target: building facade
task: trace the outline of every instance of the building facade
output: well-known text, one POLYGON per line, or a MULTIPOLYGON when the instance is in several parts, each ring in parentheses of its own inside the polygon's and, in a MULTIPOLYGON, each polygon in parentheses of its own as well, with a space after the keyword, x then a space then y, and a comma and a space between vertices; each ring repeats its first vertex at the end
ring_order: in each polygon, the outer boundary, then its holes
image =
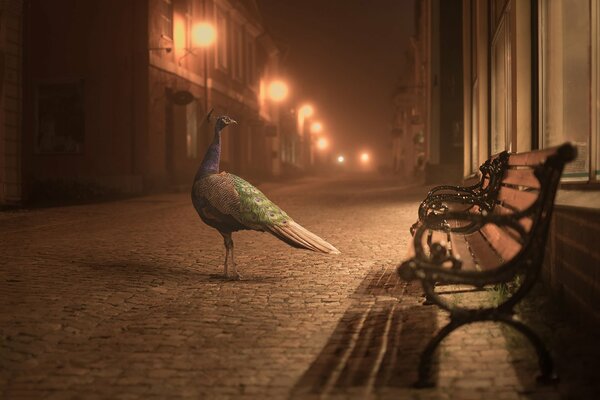
POLYGON ((462 101, 462 38, 461 34, 462 14, 462 0, 448 0, 444 1, 417 1, 415 11, 416 31, 411 40, 406 64, 408 68, 401 78, 393 98, 392 144, 394 172, 406 180, 424 180, 428 183, 459 179, 462 175, 463 138, 462 101))
POLYGON ((426 11, 427 51, 425 62, 426 78, 432 85, 425 90, 427 114, 425 122, 426 162, 434 165, 437 161, 435 151, 444 148, 435 145, 455 133, 437 124, 443 120, 440 108, 450 98, 462 106, 448 111, 450 120, 460 119, 459 129, 463 143, 460 153, 460 171, 463 178, 473 177, 482 163, 489 157, 504 150, 519 152, 546 148, 568 141, 578 147, 578 158, 566 168, 558 195, 544 264, 544 282, 583 319, 600 322, 600 255, 597 244, 600 227, 600 3, 594 0, 463 0, 457 4, 439 0, 418 0, 419 8, 426 11), (443 75, 446 63, 435 59, 443 55, 438 46, 462 53, 461 70, 458 81, 460 97, 452 96, 440 101, 436 85, 444 86, 443 75), (463 23, 458 27, 452 27, 454 34, 445 34, 441 7, 453 6, 463 23), (457 48, 451 38, 458 34, 462 39, 457 48))
POLYGON ((23 2, 20 0, 0 1, 0 204, 14 205, 20 203, 22 190, 21 175, 21 145, 23 80, 22 76, 23 38, 22 32, 23 18, 23 2))
POLYGON ((3 107, 2 122, 12 124, 13 131, 3 130, 0 147, 2 203, 18 203, 70 189, 88 191, 103 190, 127 193, 136 193, 178 186, 189 186, 206 148, 212 139, 212 133, 203 122, 208 110, 214 109, 214 115, 228 114, 240 122, 223 136, 222 165, 230 171, 253 177, 269 177, 281 173, 279 106, 269 101, 266 88, 271 80, 279 77, 279 50, 264 29, 258 8, 253 0, 97 0, 82 2, 71 0, 44 1, 32 0, 21 2, 12 0, 2 3, 2 52, 4 57, 2 81, 3 107), (216 31, 215 41, 204 47, 197 45, 194 31, 199 22, 208 22, 216 31), (25 6, 6 8, 12 3, 25 6), (14 72, 17 67, 23 76, 14 72))

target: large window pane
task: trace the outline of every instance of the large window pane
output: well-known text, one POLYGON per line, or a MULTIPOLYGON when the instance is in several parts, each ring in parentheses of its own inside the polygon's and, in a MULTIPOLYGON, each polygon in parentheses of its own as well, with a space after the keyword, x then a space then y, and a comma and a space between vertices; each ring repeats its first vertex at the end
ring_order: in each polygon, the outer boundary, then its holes
POLYGON ((578 156, 575 162, 568 164, 563 175, 564 180, 580 181, 589 179, 590 112, 590 2, 581 0, 555 0, 542 3, 542 116, 541 143, 544 148, 570 141, 578 147, 578 156))
POLYGON ((510 150, 510 106, 510 45, 508 32, 509 22, 507 14, 500 25, 494 39, 492 46, 492 116, 491 147, 491 153, 495 154, 504 150, 510 150))

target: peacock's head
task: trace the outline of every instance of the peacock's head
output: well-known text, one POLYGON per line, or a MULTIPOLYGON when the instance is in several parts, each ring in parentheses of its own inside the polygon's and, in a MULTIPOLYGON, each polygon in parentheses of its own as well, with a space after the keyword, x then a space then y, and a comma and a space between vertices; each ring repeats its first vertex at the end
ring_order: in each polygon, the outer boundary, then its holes
POLYGON ((218 118, 215 125, 216 129, 220 131, 221 130, 225 127, 231 124, 237 124, 237 122, 228 116, 225 115, 218 118))

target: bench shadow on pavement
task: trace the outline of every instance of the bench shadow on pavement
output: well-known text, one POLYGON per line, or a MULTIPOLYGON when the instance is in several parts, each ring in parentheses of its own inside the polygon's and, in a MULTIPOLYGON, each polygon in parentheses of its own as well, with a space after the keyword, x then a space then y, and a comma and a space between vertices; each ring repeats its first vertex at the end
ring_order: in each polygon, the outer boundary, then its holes
MULTIPOLYGON (((437 310, 433 307, 420 305, 421 288, 417 283, 407 284, 398 280, 394 267, 390 267, 370 272, 354 294, 354 300, 343 316, 320 353, 296 384, 291 393, 291 398, 317 398, 324 395, 342 393, 366 393, 387 387, 404 388, 411 388, 417 379, 417 367, 421 351, 437 329, 437 310)), ((438 371, 434 369, 434 380, 438 371)), ((438 363, 434 359, 434 366, 438 363)))

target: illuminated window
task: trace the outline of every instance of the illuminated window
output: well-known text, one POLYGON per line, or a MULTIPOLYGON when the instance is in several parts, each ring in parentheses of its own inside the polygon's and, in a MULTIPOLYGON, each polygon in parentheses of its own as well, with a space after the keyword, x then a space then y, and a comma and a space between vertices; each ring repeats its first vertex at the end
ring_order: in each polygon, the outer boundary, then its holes
POLYGON ((491 113, 491 154, 495 154, 505 150, 511 150, 511 75, 510 52, 510 20, 508 12, 504 12, 500 19, 493 37, 492 47, 491 74, 491 113))
POLYGON ((161 35, 169 39, 173 39, 173 4, 172 0, 160 0, 159 4, 160 26, 161 35))
POLYGON ((541 64, 541 118, 540 143, 543 148, 560 144, 568 140, 578 147, 577 159, 566 166, 563 175, 564 181, 589 181, 590 172, 591 107, 590 100, 591 74, 591 49, 590 2, 578 0, 542 1, 541 64))
POLYGON ((234 30, 234 41, 233 46, 234 52, 233 57, 233 77, 238 80, 243 81, 244 65, 244 53, 245 47, 243 31, 240 25, 235 25, 234 30))
POLYGON ((256 79, 255 64, 255 55, 254 44, 251 37, 247 40, 246 51, 246 75, 247 81, 250 85, 254 84, 256 79))
POLYGON ((228 30, 227 17, 224 11, 218 8, 217 9, 217 43, 217 48, 215 53, 216 57, 216 64, 218 68, 224 69, 228 69, 228 63, 227 46, 228 36, 227 32, 228 30))

